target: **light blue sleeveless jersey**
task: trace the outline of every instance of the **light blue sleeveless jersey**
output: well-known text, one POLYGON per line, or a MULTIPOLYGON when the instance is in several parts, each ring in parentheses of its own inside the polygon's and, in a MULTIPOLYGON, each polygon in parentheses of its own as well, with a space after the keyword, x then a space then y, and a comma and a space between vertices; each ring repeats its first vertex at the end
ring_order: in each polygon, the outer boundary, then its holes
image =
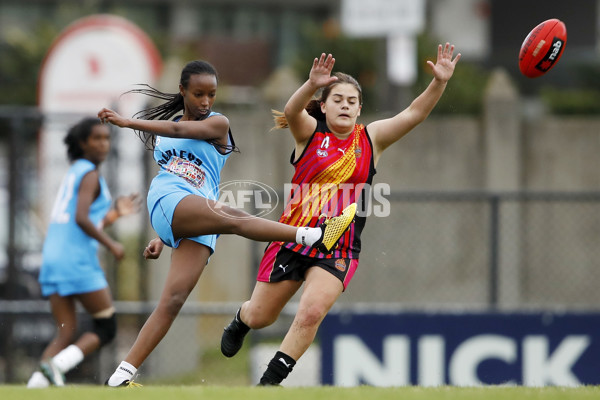
MULTIPOLYGON (((106 280, 98 259, 98 241, 87 235, 79 226, 75 220, 79 189, 82 178, 97 167, 87 159, 78 159, 71 166, 63 180, 56 198, 52 211, 42 254, 43 259, 39 279, 42 286, 42 294, 47 295, 57 292, 62 296, 77 293, 84 293, 97 290, 107 286, 106 280)), ((100 194, 90 206, 89 218, 96 226, 100 226, 111 205, 111 196, 104 178, 100 176, 99 180, 100 188, 100 194)))
MULTIPOLYGON (((220 173, 231 151, 224 154, 207 141, 195 139, 162 137, 157 135, 154 153, 154 159, 160 167, 158 174, 153 180, 149 189, 147 200, 147 204, 151 222, 154 229, 164 243, 171 247, 178 247, 181 238, 173 238, 171 226, 174 210, 178 203, 185 197, 191 194, 215 200, 219 198, 220 173)), ((217 235, 205 235, 191 238, 186 238, 208 246, 213 253, 217 235)), ((207 118, 220 114, 212 111, 207 118)), ((228 141, 231 145, 231 135, 228 141)))

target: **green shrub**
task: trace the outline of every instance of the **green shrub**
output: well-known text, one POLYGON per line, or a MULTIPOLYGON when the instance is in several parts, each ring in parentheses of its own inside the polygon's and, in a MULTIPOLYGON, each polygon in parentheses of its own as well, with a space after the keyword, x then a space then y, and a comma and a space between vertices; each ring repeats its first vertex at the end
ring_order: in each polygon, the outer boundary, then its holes
POLYGON ((553 87, 546 87, 540 90, 540 97, 543 103, 548 108, 548 112, 552 114, 563 115, 581 115, 600 114, 600 91, 593 89, 560 89, 553 87))

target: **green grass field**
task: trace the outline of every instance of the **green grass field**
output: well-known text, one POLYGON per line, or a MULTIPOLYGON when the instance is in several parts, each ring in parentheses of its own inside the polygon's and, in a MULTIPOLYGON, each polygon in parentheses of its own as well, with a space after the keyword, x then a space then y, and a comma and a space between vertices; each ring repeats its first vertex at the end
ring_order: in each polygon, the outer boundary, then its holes
POLYGON ((197 386, 155 386, 149 385, 139 388, 110 389, 102 386, 71 386, 63 388, 27 389, 23 386, 6 385, 0 387, 0 400, 116 400, 120 399, 135 400, 246 400, 390 400, 515 400, 524 399, 565 400, 594 399, 600 398, 600 387, 560 388, 555 387, 537 388, 496 386, 471 388, 447 387, 428 388, 414 387, 378 388, 365 386, 353 388, 326 387, 296 388, 270 387, 265 388, 253 387, 197 386))

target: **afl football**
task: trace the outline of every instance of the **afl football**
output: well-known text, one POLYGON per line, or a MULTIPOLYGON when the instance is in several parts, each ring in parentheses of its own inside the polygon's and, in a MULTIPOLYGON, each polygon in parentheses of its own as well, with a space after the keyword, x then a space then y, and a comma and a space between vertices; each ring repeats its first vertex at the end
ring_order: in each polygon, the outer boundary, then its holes
POLYGON ((567 39, 567 33, 565 24, 561 21, 557 19, 549 19, 539 24, 527 35, 521 47, 519 55, 519 67, 522 74, 529 78, 535 78, 545 74, 558 62, 564 50, 567 39))

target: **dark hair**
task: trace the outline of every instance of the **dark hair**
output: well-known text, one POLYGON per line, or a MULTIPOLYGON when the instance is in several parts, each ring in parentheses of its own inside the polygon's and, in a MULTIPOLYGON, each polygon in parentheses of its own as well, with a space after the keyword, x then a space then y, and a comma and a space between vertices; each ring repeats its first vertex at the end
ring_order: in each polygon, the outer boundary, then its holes
MULTIPOLYGON (((345 83, 353 85, 358 92, 359 105, 362 105, 363 100, 362 95, 362 88, 356 79, 345 73, 338 72, 333 75, 339 78, 323 88, 319 97, 310 101, 305 108, 309 115, 318 120, 325 120, 325 114, 322 113, 320 103, 325 102, 330 94, 333 88, 339 84, 343 84, 345 83)), ((275 123, 274 129, 287 128, 288 124, 287 120, 282 112, 276 110, 272 110, 275 123)))
POLYGON ((102 123, 99 118, 90 117, 86 117, 71 127, 67 133, 63 140, 67 147, 67 155, 70 162, 83 158, 84 152, 81 146, 81 142, 86 142, 92 132, 92 128, 96 125, 101 125, 102 123))
MULTIPOLYGON (((179 92, 171 94, 162 92, 147 84, 141 84, 144 88, 134 89, 125 93, 137 93, 147 95, 158 99, 165 100, 165 102, 157 106, 142 110, 133 115, 135 117, 148 120, 154 119, 165 120, 169 120, 179 112, 184 110, 184 101, 183 97, 179 92)), ((184 88, 188 87, 191 75, 205 74, 215 76, 218 83, 218 75, 216 70, 210 63, 200 60, 196 60, 187 63, 181 72, 180 83, 184 88)), ((156 141, 156 136, 143 131, 135 130, 136 133, 148 149, 154 149, 156 141)), ((222 150, 229 151, 239 151, 233 142, 233 138, 230 133, 231 145, 222 145, 216 140, 212 139, 206 141, 214 146, 222 150)), ((202 118, 206 118, 209 114, 205 114, 202 118)))

